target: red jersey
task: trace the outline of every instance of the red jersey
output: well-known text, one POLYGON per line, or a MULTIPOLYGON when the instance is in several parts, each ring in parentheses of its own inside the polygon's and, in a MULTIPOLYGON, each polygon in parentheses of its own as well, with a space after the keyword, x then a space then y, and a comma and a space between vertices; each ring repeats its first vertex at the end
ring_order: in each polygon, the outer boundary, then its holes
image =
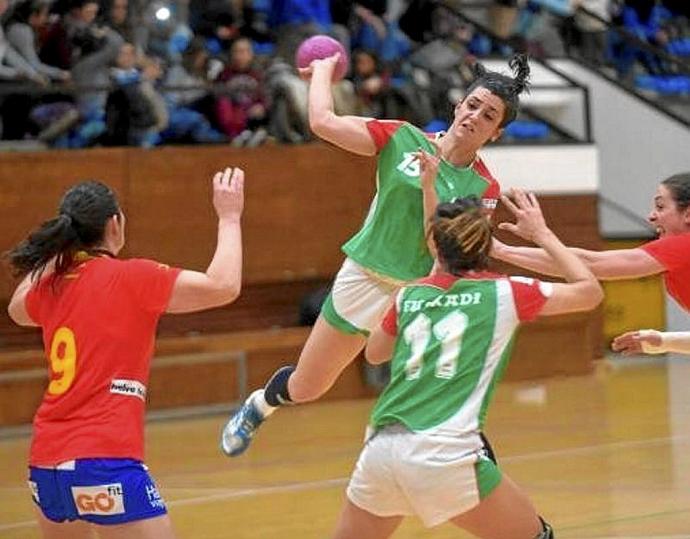
POLYGON ((84 257, 80 263, 56 283, 50 276, 42 279, 28 293, 25 301, 28 314, 42 328, 45 352, 49 362, 50 374, 49 384, 34 419, 34 430, 29 463, 36 466, 52 466, 62 462, 79 458, 128 458, 143 460, 144 448, 143 428, 146 391, 157 323, 168 304, 174 283, 180 271, 152 261, 137 259, 123 261, 106 257, 84 257))
POLYGON ((665 267, 664 280, 668 292, 680 305, 685 310, 690 312, 690 233, 678 235, 667 236, 645 244, 641 248, 665 267))
MULTIPOLYGON (((487 210, 492 211, 496 208, 500 195, 500 186, 498 182, 492 175, 487 167, 478 155, 471 165, 473 170, 487 181, 488 186, 482 197, 482 204, 487 210)), ((366 124, 378 151, 384 148, 390 139, 399 127, 406 122, 395 120, 371 120, 366 124)), ((425 133, 428 139, 433 140, 437 139, 437 133, 425 133)))

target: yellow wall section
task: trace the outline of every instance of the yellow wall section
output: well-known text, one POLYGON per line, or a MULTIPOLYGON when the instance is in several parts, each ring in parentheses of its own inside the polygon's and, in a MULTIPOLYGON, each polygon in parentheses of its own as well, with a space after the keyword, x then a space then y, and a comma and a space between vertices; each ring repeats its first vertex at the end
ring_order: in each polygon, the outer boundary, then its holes
MULTIPOLYGON (((618 281, 609 281, 603 283, 605 293, 604 310, 604 336, 609 341, 618 335, 626 331, 638 329, 665 329, 665 291, 662 279, 659 275, 632 280, 618 281)), ((636 247, 644 243, 643 241, 617 241, 607 241, 607 249, 623 249, 636 247)))

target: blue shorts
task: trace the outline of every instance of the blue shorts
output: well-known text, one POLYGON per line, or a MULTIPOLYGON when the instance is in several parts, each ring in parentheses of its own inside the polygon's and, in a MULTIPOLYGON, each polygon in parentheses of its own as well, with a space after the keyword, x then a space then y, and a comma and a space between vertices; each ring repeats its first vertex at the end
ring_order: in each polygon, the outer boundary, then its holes
POLYGON ((145 466, 142 462, 130 459, 77 459, 52 468, 34 467, 30 465, 29 482, 34 501, 48 519, 57 522, 81 520, 103 525, 119 524, 161 516, 167 513, 167 508, 145 466))

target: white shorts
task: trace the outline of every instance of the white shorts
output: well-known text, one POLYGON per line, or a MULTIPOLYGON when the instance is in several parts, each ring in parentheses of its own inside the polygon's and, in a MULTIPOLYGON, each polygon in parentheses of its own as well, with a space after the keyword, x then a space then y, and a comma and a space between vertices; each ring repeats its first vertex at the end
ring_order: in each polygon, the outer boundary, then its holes
POLYGON ((325 319, 334 327, 346 333, 367 335, 378 326, 392 303, 397 292, 404 283, 389 281, 370 272, 347 257, 336 277, 331 292, 325 302, 321 312, 325 319))
POLYGON ((417 515, 427 527, 439 525, 473 508, 500 483, 501 475, 499 469, 486 455, 478 438, 447 437, 443 438, 412 432, 399 425, 384 428, 369 439, 361 453, 347 489, 347 496, 352 503, 368 512, 381 517, 417 515))

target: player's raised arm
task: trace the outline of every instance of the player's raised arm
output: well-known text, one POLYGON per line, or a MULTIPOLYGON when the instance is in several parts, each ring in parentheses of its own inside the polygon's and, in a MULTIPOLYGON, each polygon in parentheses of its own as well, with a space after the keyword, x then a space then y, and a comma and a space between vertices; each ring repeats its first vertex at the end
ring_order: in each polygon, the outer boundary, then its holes
POLYGON ((376 154, 376 145, 366 125, 370 119, 356 116, 340 116, 335 113, 332 92, 332 78, 339 57, 339 53, 328 58, 313 60, 309 68, 299 71, 303 77, 311 77, 309 92, 308 114, 310 128, 317 136, 342 148, 353 153, 372 156, 376 154))
MULTIPOLYGON (((613 280, 634 278, 658 274, 664 271, 664 266, 643 250, 639 248, 604 251, 595 251, 577 248, 569 248, 570 251, 581 259, 599 280, 613 280)), ((492 251, 492 257, 517 266, 546 275, 562 277, 562 271, 555 261, 545 250, 540 248, 508 245, 494 239, 492 251)), ((499 228, 512 232, 512 225, 508 223, 500 223, 499 228)))
POLYGON ((603 300, 603 290, 593 274, 579 257, 568 249, 546 225, 539 203, 533 194, 515 188, 512 200, 504 196, 503 202, 516 218, 517 222, 509 227, 511 231, 522 238, 536 242, 551 259, 556 269, 568 282, 564 284, 557 283, 553 285, 553 292, 544 306, 541 314, 552 315, 593 309, 603 300))
POLYGON ((175 282, 167 312, 175 313, 190 312, 222 305, 232 301, 240 294, 242 273, 242 245, 240 221, 244 203, 244 171, 239 168, 228 168, 215 174, 213 181, 213 202, 218 218, 218 229, 216 249, 212 260, 205 273, 186 270, 182 271, 175 282))

